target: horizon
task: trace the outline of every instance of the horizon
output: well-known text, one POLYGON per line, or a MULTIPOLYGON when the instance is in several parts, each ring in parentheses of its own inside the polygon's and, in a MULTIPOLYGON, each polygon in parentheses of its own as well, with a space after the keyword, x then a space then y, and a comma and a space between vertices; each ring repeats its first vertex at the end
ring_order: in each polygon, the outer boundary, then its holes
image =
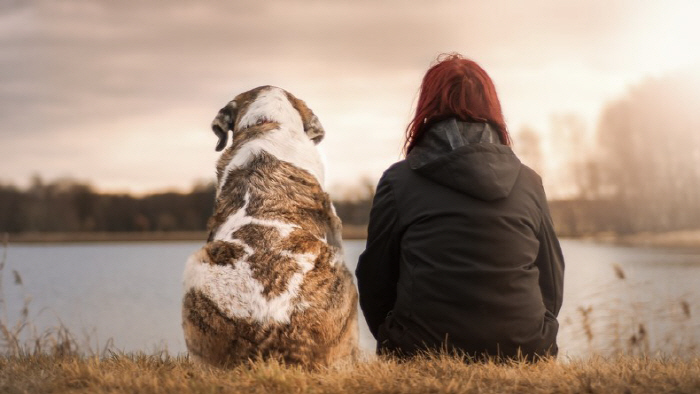
POLYGON ((48 181, 67 177, 91 184, 98 192, 143 195, 166 190, 189 191, 195 183, 213 181, 216 138, 208 127, 216 112, 235 95, 256 86, 269 84, 283 87, 309 104, 328 133, 320 148, 325 152, 328 178, 326 186, 332 194, 377 179, 390 164, 400 159, 401 141, 424 73, 439 53, 456 51, 482 65, 495 82, 517 154, 519 137, 526 129, 536 132, 545 160, 540 169, 551 197, 567 196, 567 181, 559 170, 573 152, 557 149, 556 120, 569 116, 579 123, 586 149, 591 149, 599 115, 607 104, 625 97, 630 89, 647 79, 700 67, 700 26, 693 18, 700 14, 700 6, 688 1, 653 3, 628 1, 575 3, 534 0, 515 4, 501 0, 484 4, 476 1, 400 2, 356 2, 274 1, 261 4, 251 1, 220 5, 188 2, 165 6, 159 3, 66 1, 58 3, 40 0, 28 3, 13 3, 0 7, 0 65, 8 82, 0 88, 1 182, 26 187, 35 173, 48 181))

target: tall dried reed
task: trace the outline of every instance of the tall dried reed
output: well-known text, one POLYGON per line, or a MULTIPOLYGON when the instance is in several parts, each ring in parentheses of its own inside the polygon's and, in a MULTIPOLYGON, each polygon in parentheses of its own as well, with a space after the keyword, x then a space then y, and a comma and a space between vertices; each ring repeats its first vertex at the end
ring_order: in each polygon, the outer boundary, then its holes
POLYGON ((21 274, 16 270, 12 270, 12 277, 15 290, 22 294, 23 303, 17 316, 12 317, 6 301, 4 283, 4 276, 7 259, 8 235, 4 234, 2 238, 2 252, 0 259, 0 354, 9 357, 23 357, 42 354, 58 357, 79 355, 84 349, 90 353, 94 353, 90 346, 80 346, 76 338, 58 318, 56 326, 39 331, 33 323, 30 312, 31 297, 26 292, 21 274))

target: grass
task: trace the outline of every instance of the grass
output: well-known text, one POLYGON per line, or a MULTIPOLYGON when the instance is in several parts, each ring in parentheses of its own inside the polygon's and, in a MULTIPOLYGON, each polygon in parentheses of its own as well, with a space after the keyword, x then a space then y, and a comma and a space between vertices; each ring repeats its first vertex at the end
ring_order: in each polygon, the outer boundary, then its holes
MULTIPOLYGON (((700 357, 671 358, 629 354, 612 357, 594 357, 583 359, 551 359, 532 364, 522 362, 496 363, 492 362, 470 363, 458 357, 437 354, 425 355, 407 362, 386 358, 369 357, 351 364, 311 371, 273 361, 253 361, 229 370, 225 370, 194 363, 186 356, 171 356, 165 351, 154 354, 116 353, 110 345, 94 350, 89 341, 79 342, 59 321, 58 328, 39 333, 33 328, 29 316, 29 298, 25 298, 24 304, 13 324, 8 317, 2 286, 6 256, 4 247, 0 255, 0 393, 228 393, 449 393, 700 393, 700 357)), ((590 327, 590 310, 582 309, 583 325, 590 327)), ((22 287, 22 278, 18 272, 12 271, 13 284, 22 287)), ((615 275, 624 277, 622 270, 615 275)))
POLYGON ((458 358, 437 355, 427 356, 403 363, 388 359, 375 359, 337 368, 307 371, 273 362, 252 362, 227 371, 195 364, 185 357, 172 357, 165 355, 114 354, 104 358, 92 357, 36 355, 19 357, 0 358, 0 393, 49 393, 53 392, 104 393, 130 392, 137 393, 176 393, 181 392, 204 393, 234 392, 253 393, 551 393, 700 393, 700 360, 680 360, 625 357, 611 359, 595 358, 582 361, 565 362, 552 360, 531 364, 513 362, 505 365, 486 363, 467 364, 458 358))

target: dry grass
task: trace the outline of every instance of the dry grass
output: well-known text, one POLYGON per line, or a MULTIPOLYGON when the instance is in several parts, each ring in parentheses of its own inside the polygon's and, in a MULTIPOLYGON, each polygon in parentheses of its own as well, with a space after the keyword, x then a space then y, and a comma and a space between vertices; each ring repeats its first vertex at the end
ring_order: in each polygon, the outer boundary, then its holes
POLYGON ((253 362, 228 371, 198 365, 183 357, 176 358, 165 355, 114 355, 104 358, 58 357, 43 355, 0 358, 0 393, 45 393, 56 392, 101 393, 129 392, 140 393, 175 393, 182 392, 205 393, 232 392, 257 393, 554 393, 700 393, 700 360, 671 360, 625 357, 613 359, 591 359, 584 361, 545 361, 534 364, 516 363, 501 365, 490 363, 468 364, 459 359, 445 356, 429 356, 405 363, 377 359, 339 368, 311 372, 273 362, 253 362))

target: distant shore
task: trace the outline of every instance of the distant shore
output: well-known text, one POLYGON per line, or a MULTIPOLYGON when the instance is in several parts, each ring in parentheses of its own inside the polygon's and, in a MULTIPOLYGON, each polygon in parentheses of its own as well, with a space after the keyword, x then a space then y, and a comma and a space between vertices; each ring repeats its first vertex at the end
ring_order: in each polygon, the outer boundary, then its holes
MULTIPOLYGON (((184 241, 205 242, 208 234, 204 231, 193 231, 187 232, 175 231, 173 232, 39 232, 8 234, 8 243, 79 243, 102 242, 180 242, 184 241)), ((629 246, 700 249, 700 230, 686 230, 680 231, 657 233, 641 233, 626 235, 622 235, 611 233, 602 233, 572 238, 597 242, 629 246)), ((343 230, 343 239, 350 240, 366 240, 367 230, 365 226, 345 226, 343 230)), ((0 242, 3 236, 0 232, 0 242)))
POLYGON ((579 237, 578 239, 588 240, 592 241, 619 245, 648 247, 671 248, 677 248, 700 249, 700 229, 695 230, 685 230, 653 233, 651 232, 645 232, 623 235, 612 233, 601 233, 588 236, 579 237))
MULTIPOLYGON (((179 242, 187 241, 199 242, 205 242, 207 238, 207 231, 174 231, 172 232, 37 232, 11 233, 7 235, 8 242, 12 244, 19 243, 81 243, 104 242, 179 242)), ((366 239, 366 227, 360 226, 345 226, 343 230, 343 239, 366 239)), ((0 241, 1 243, 4 235, 0 232, 0 241)))

